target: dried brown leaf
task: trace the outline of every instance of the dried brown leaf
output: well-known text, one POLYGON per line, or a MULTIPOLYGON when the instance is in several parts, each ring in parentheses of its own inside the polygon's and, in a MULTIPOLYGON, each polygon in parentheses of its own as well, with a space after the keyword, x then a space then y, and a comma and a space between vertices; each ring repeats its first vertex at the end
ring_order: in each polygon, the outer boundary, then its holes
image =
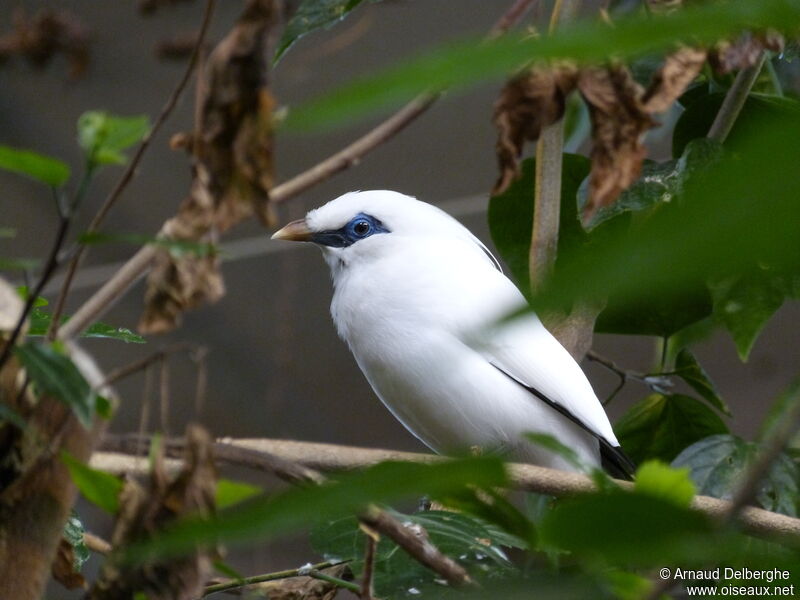
POLYGON ((518 174, 518 161, 526 141, 535 141, 539 136, 543 128, 559 120, 564 114, 566 97, 575 85, 578 70, 572 65, 562 64, 554 67, 533 67, 510 79, 503 88, 495 104, 493 121, 498 130, 498 138, 496 144, 496 153, 500 170, 500 174, 492 193, 497 194, 502 193, 518 174))
POLYGON ((643 109, 650 114, 665 112, 685 90, 688 85, 696 78, 706 61, 707 52, 702 49, 687 47, 683 47, 667 56, 663 65, 656 74, 642 98, 643 109))
POLYGON ((75 559, 74 548, 67 539, 61 538, 51 569, 52 576, 68 589, 86 588, 87 584, 85 579, 82 574, 74 570, 75 559))
POLYGON ((583 211, 582 217, 585 222, 600 208, 612 204, 623 190, 637 179, 646 151, 642 141, 643 134, 656 123, 641 105, 642 89, 624 66, 615 65, 607 67, 593 67, 582 70, 578 79, 578 87, 587 102, 592 123, 592 136, 593 144, 591 153, 592 167, 590 176, 589 197, 583 211))
MULTIPOLYGON (((163 451, 158 454, 146 489, 134 481, 127 481, 120 495, 120 509, 115 525, 112 541, 113 548, 120 548, 134 540, 140 540, 160 531, 185 515, 209 516, 214 508, 214 494, 216 482, 216 470, 213 463, 212 440, 206 431, 197 425, 187 427, 187 454, 184 469, 171 481, 164 466, 163 451)), ((200 597, 211 566, 211 559, 206 549, 197 549, 194 554, 186 557, 134 565, 121 562, 112 554, 103 566, 100 575, 87 595, 90 600, 108 600, 131 597, 138 591, 145 592, 150 600, 187 600, 200 597)))
POLYGON ((718 74, 725 74, 732 71, 752 67, 757 63, 765 50, 780 52, 784 49, 784 38, 777 32, 770 30, 765 32, 757 33, 748 32, 743 34, 735 41, 721 41, 709 53, 709 61, 711 65, 718 74))
POLYGON ((71 13, 64 10, 42 9, 32 17, 28 17, 23 9, 18 9, 14 14, 12 31, 0 36, 0 62, 15 55, 22 56, 39 69, 47 65, 56 54, 63 54, 67 59, 69 66, 69 77, 75 80, 85 74, 89 61, 89 36, 81 22, 71 13))
MULTIPOLYGON (((276 0, 250 0, 232 30, 220 41, 207 60, 203 75, 198 80, 198 117, 194 133, 188 138, 178 139, 178 145, 190 143, 194 159, 192 184, 189 195, 182 204, 177 215, 166 224, 161 232, 172 239, 200 241, 215 237, 240 221, 255 214, 265 225, 273 225, 274 219, 269 201, 269 191, 273 184, 273 135, 272 114, 275 104, 267 82, 270 30, 280 15, 276 0)), ((217 257, 187 257, 175 258, 162 251, 148 278, 145 312, 140 323, 141 331, 151 333, 168 331, 178 325, 182 312, 205 302, 213 302, 225 293, 217 257)))

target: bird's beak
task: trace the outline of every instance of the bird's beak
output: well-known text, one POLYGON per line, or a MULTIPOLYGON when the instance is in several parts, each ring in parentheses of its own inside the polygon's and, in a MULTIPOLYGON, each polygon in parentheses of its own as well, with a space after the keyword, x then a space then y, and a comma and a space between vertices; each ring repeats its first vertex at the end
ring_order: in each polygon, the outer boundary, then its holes
POLYGON ((312 231, 309 229, 305 219, 300 219, 291 222, 276 232, 271 237, 271 239, 293 241, 311 241, 312 231))

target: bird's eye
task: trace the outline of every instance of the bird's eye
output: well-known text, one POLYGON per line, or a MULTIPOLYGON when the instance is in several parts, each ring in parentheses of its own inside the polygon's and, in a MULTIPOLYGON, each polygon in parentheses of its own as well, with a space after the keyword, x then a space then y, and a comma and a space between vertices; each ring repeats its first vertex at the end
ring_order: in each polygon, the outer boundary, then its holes
POLYGON ((364 219, 360 219, 353 224, 353 230, 355 234, 362 237, 369 233, 371 229, 371 225, 368 221, 364 219))

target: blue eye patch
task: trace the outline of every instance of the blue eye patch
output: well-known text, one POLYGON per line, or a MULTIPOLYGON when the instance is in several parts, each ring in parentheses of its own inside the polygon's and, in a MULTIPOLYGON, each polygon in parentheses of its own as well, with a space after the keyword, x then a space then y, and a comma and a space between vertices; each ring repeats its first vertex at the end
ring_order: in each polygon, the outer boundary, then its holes
POLYGON ((390 231, 384 227, 381 221, 370 215, 359 213, 345 225, 339 229, 319 232, 313 234, 311 238, 312 242, 323 245, 340 248, 350 246, 358 241, 379 233, 389 233, 390 231))

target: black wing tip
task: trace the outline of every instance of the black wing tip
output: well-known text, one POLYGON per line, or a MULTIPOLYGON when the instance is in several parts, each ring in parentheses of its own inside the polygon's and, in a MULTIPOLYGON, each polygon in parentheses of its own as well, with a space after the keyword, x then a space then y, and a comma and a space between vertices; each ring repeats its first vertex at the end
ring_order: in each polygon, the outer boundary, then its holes
POLYGON ((623 450, 620 446, 613 446, 603 438, 599 438, 600 444, 601 466, 610 475, 615 478, 629 481, 633 480, 636 469, 636 465, 623 450))

